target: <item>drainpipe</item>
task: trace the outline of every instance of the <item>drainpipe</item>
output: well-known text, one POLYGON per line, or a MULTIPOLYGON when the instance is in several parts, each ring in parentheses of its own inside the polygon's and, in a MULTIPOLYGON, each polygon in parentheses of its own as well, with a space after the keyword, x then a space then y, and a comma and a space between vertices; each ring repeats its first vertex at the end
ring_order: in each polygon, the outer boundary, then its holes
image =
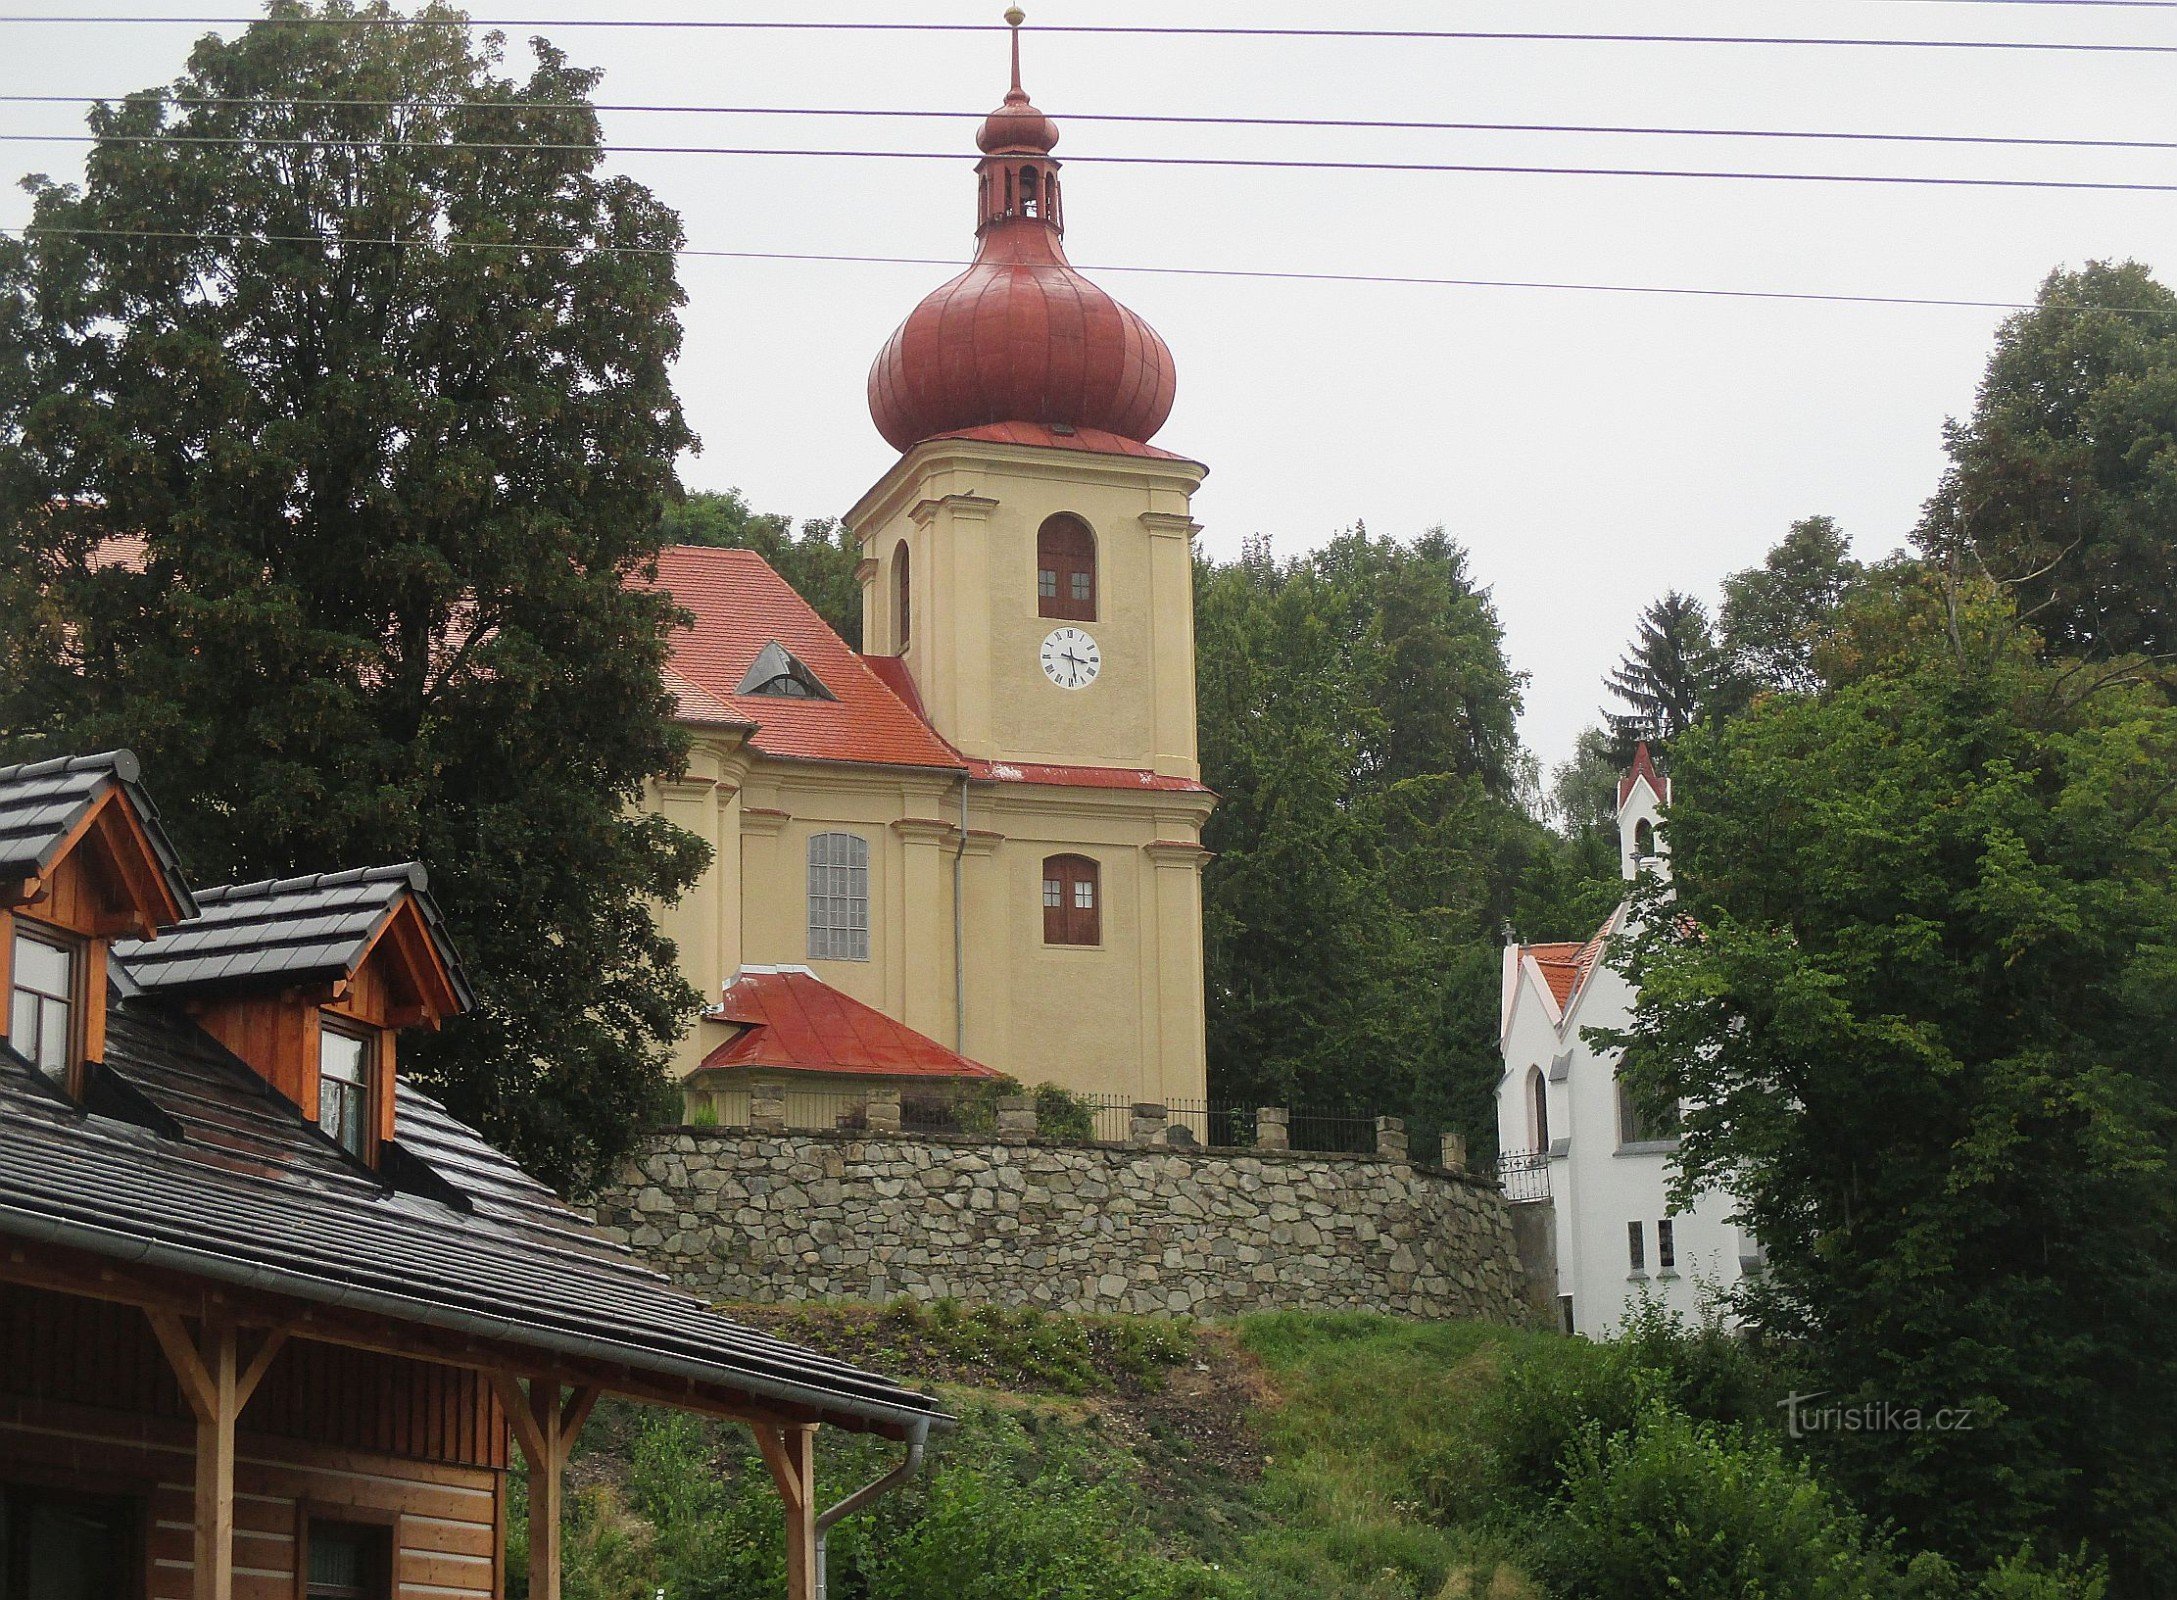
POLYGON ((815 1528, 815 1600, 827 1600, 828 1577, 827 1562, 828 1532, 839 1520, 860 1510, 909 1481, 918 1473, 923 1461, 929 1424, 924 1420, 912 1424, 908 1439, 908 1455, 900 1466, 854 1493, 817 1517, 815 1528))
POLYGON ((955 962, 955 1054, 965 1055, 964 901, 963 877, 965 848, 968 835, 969 808, 969 774, 963 771, 960 783, 960 834, 953 865, 954 950, 955 962))

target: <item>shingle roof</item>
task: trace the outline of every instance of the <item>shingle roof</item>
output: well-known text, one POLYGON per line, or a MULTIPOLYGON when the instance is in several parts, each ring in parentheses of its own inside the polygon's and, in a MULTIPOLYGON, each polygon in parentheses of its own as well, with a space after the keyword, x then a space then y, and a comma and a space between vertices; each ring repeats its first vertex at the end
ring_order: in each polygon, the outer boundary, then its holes
POLYGON ((1000 1075, 821 981, 808 967, 743 967, 726 985, 718 1018, 744 1026, 745 1031, 709 1054, 701 1064, 705 1068, 754 1068, 897 1077, 994 1079, 1000 1075))
POLYGON ((1667 804, 1669 800, 1667 780, 1662 776, 1655 764, 1648 745, 1643 741, 1637 745, 1632 765, 1620 778, 1618 788, 1618 806, 1622 810, 1636 785, 1645 781, 1658 800, 1667 804))
POLYGON ((1592 975, 1607 945, 1609 936, 1620 915, 1614 911, 1588 940, 1534 944, 1523 947, 1535 960, 1561 1011, 1568 1006, 1573 997, 1592 975))
POLYGON ((0 767, 0 879, 17 879, 42 875, 83 817, 112 789, 123 789, 150 844, 161 873, 184 915, 193 915, 196 904, 181 871, 178 856, 160 823, 157 808, 139 785, 140 766, 132 751, 124 750, 0 767))
POLYGON ((607 1240, 425 1095, 400 1087, 400 1146, 442 1179, 459 1206, 389 1186, 308 1125, 293 1106, 159 997, 126 994, 111 1011, 105 1065, 181 1127, 181 1138, 65 1105, 14 1051, 0 1043, 0 1236, 46 1243, 561 1356, 611 1362, 641 1373, 808 1409, 849 1430, 899 1433, 922 1420, 947 1425, 935 1402, 883 1378, 735 1325, 607 1240))
POLYGON ((118 942, 112 951, 138 985, 147 990, 256 985, 270 981, 293 983, 352 977, 379 930, 409 896, 414 898, 464 1009, 475 1000, 428 888, 428 877, 422 866, 409 863, 198 890, 199 918, 152 941, 118 942))
POLYGON ((675 545, 660 553, 658 584, 695 617, 695 626, 672 637, 671 674, 702 693, 705 704, 756 727, 749 741, 756 750, 784 758, 962 770, 965 761, 894 694, 762 557, 751 551, 675 545), (791 699, 738 693, 759 652, 774 641, 809 668, 837 699, 791 699))

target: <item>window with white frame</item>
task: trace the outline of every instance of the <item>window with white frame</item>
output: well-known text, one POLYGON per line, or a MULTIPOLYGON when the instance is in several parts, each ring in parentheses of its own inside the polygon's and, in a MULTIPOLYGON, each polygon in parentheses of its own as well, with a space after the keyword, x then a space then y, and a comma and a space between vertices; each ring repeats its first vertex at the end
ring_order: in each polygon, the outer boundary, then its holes
POLYGON ((868 844, 861 836, 840 832, 813 834, 808 843, 808 880, 809 960, 866 960, 870 959, 868 844))
POLYGON ((57 1082, 66 1083, 76 1042, 80 951, 72 942, 29 932, 19 921, 13 940, 9 1042, 16 1051, 57 1082))
POLYGON ((373 1040, 360 1032, 322 1022, 320 1033, 319 1127, 323 1132, 360 1159, 369 1160, 372 1125, 371 1081, 374 1053, 373 1040))

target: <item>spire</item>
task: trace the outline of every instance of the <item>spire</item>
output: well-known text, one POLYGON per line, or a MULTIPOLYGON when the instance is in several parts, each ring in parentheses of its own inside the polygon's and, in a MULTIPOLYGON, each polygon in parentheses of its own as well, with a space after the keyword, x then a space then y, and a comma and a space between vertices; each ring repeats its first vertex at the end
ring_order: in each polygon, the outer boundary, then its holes
POLYGON ((1025 14, 1017 5, 1008 8, 1003 17, 1011 30, 1011 87, 1008 100, 1020 95, 1025 101, 1021 75, 1020 29, 1025 20, 1025 14))
POLYGON ((1010 87, 1000 107, 990 113, 978 133, 977 144, 985 155, 1026 155, 1047 157, 1059 138, 1057 126, 1032 105, 1022 85, 1020 30, 1026 15, 1015 5, 1004 14, 1010 30, 1011 73, 1010 87))

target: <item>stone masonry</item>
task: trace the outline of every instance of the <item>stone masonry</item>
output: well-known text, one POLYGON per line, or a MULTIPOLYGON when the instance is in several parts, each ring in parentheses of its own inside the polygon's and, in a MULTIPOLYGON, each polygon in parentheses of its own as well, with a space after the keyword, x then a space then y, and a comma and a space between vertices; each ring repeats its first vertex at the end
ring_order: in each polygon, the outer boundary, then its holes
POLYGON ((889 1133, 690 1128, 658 1134, 595 1204, 598 1224, 693 1290, 719 1300, 943 1298, 1072 1312, 1226 1316, 1250 1311, 1362 1309, 1430 1319, 1532 1320, 1508 1211, 1494 1183, 1406 1160, 1402 1129, 1378 1157, 1024 1141, 1010 1126, 1003 1141, 889 1133))

